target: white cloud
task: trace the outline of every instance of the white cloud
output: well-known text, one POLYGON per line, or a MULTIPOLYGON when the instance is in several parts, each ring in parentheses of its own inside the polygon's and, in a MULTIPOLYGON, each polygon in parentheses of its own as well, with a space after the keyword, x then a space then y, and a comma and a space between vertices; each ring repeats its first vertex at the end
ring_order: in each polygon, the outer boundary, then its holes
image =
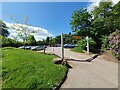
MULTIPOLYGON (((27 26, 30 31, 37 31, 37 33, 33 33, 30 35, 34 35, 34 36, 37 42, 38 41, 44 39, 46 39, 47 36, 52 37, 50 36, 54 36, 48 32, 49 31, 43 28, 31 26, 29 26, 21 24, 16 24, 19 26, 23 25, 21 26, 27 26)), ((9 37, 12 38, 12 36, 17 36, 16 30, 14 29, 12 29, 12 27, 16 28, 18 27, 14 26, 14 23, 10 23, 4 22, 5 23, 8 28, 9 26, 8 32, 9 30, 10 34, 9 37)))
MULTIPOLYGON (((88 1, 91 2, 87 8, 87 9, 89 12, 94 9, 95 6, 98 6, 100 1, 101 1, 103 0, 90 0, 88 1)), ((112 1, 114 6, 116 4, 120 1, 118 0, 104 0, 103 1, 108 2, 112 1)))

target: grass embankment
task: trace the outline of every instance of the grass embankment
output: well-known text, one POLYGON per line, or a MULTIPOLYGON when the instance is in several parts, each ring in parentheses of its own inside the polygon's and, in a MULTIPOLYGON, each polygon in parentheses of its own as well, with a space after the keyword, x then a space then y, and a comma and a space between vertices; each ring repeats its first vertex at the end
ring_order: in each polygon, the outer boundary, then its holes
POLYGON ((84 53, 84 51, 79 47, 74 47, 76 48, 72 48, 71 51, 75 52, 84 53))
POLYGON ((53 58, 56 58, 56 56, 50 55, 43 55, 45 54, 30 51, 26 51, 21 49, 13 48, 3 48, 2 51, 2 72, 3 80, 2 84, 3 88, 35 88, 52 88, 54 86, 58 86, 61 81, 64 77, 67 69, 66 68, 65 66, 53 64, 52 62, 53 58))

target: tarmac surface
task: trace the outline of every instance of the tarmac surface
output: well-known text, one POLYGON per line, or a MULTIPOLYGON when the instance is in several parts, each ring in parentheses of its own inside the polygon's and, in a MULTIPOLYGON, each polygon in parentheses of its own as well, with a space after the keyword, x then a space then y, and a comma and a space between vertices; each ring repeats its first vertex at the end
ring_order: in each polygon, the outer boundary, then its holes
MULTIPOLYGON (((72 68, 71 67, 68 71, 67 77, 65 81, 62 85, 61 88, 118 88, 118 63, 107 61, 100 57, 101 56, 93 57, 95 56, 94 54, 78 53, 70 51, 70 49, 64 49, 65 55, 65 59, 67 59, 69 64, 72 68), (86 60, 91 60, 90 62, 86 60)), ((46 50, 47 53, 51 53, 55 54, 59 56, 61 56, 61 48, 59 47, 48 47, 46 50)))

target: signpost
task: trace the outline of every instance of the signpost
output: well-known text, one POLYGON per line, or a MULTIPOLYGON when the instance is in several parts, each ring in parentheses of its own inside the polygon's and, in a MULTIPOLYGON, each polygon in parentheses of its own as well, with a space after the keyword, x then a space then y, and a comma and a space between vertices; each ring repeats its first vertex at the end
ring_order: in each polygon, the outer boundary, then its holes
POLYGON ((64 53, 63 40, 63 32, 61 35, 61 56, 62 62, 64 59, 64 53))
POLYGON ((89 37, 87 36, 86 38, 87 44, 86 48, 87 46, 87 53, 89 53, 89 37))
POLYGON ((72 36, 73 39, 80 39, 82 37, 78 36, 72 36))

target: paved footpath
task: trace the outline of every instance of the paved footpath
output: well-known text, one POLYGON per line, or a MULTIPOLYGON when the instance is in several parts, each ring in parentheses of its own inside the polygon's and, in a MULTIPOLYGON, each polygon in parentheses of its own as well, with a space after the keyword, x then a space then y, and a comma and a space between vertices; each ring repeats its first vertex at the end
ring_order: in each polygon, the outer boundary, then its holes
MULTIPOLYGON (((92 57, 94 55, 89 55, 85 54, 72 52, 68 49, 65 49, 65 58, 73 59, 67 62, 73 67, 69 69, 68 72, 67 78, 66 80, 61 87, 62 88, 118 88, 118 63, 116 63, 104 60, 99 56, 90 62, 86 62, 85 60, 92 57)), ((50 47, 45 50, 49 53, 53 53, 58 55, 61 56, 61 48, 59 47, 50 47)))

